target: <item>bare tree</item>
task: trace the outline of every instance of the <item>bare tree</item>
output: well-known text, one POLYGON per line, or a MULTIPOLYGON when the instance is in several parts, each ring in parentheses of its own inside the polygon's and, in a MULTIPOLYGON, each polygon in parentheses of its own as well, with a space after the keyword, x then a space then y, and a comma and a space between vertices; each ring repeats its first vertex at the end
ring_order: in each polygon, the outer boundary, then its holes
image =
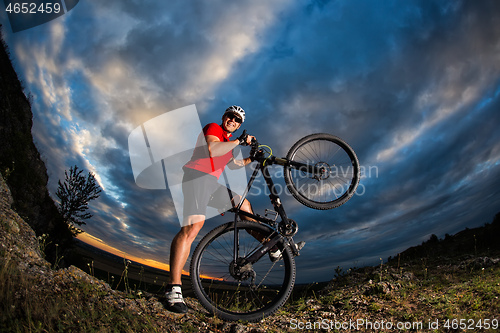
POLYGON ((98 198, 101 191, 100 187, 93 174, 90 171, 87 176, 82 175, 83 170, 79 170, 75 164, 69 171, 65 171, 65 179, 63 183, 59 180, 56 195, 60 200, 59 207, 59 211, 69 226, 73 234, 75 235, 82 232, 77 226, 85 225, 87 223, 84 220, 91 218, 92 214, 88 213, 89 206, 88 205, 90 201, 98 198))

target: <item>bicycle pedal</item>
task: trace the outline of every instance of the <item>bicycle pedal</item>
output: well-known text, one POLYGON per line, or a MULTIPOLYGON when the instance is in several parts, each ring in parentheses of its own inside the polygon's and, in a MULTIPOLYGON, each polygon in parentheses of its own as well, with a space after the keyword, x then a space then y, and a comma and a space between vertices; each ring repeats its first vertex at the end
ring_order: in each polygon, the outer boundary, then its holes
POLYGON ((265 209, 265 215, 267 218, 267 215, 272 214, 274 215, 273 221, 275 222, 277 219, 279 215, 279 213, 275 211, 269 209, 265 209))
POLYGON ((299 251, 305 246, 306 242, 305 241, 301 241, 297 243, 295 243, 296 248, 296 252, 295 256, 299 256, 300 255, 299 251))

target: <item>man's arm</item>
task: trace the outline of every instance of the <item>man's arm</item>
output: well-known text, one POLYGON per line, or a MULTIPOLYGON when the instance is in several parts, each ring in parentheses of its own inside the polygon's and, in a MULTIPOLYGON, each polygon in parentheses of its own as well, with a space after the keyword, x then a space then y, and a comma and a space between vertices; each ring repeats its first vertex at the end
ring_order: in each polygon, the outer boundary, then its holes
MULTIPOLYGON (((225 142, 221 142, 217 136, 207 135, 205 138, 208 145, 209 152, 211 157, 222 156, 231 151, 240 144, 238 139, 231 141, 225 142)), ((248 135, 246 139, 247 139, 247 144, 251 144, 252 140, 255 137, 248 135)))
POLYGON ((221 142, 218 137, 211 135, 206 135, 205 138, 208 145, 209 152, 211 157, 215 157, 222 156, 231 151, 237 146, 239 145, 239 140, 235 140, 226 142, 221 142))
POLYGON ((238 169, 247 165, 251 163, 253 161, 249 158, 250 157, 239 160, 237 160, 233 158, 228 164, 227 167, 232 170, 238 169))

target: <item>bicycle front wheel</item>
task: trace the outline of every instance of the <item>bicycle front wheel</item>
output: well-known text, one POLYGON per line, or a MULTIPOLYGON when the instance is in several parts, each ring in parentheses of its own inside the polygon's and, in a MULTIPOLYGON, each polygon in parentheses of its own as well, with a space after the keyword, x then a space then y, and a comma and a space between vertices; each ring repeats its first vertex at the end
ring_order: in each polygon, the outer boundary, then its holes
MULTIPOLYGON (((280 242, 277 245, 282 254, 282 259, 273 263, 268 255, 264 255, 258 262, 238 268, 234 260, 234 221, 220 226, 208 233, 201 241, 194 252, 191 262, 190 273, 194 291, 201 304, 211 313, 225 320, 232 321, 258 321, 272 314, 286 302, 292 290, 295 279, 295 263, 289 247, 280 242)), ((263 239, 270 235, 273 231, 270 227, 256 222, 246 221, 238 221, 239 254, 238 259, 240 260, 263 245, 256 238, 263 239)))
POLYGON ((354 194, 360 179, 360 168, 358 159, 354 151, 345 141, 331 134, 320 133, 307 136, 295 143, 289 151, 286 158, 289 162, 285 167, 285 181, 290 192, 299 202, 311 208, 322 210, 335 208, 347 202, 354 194))

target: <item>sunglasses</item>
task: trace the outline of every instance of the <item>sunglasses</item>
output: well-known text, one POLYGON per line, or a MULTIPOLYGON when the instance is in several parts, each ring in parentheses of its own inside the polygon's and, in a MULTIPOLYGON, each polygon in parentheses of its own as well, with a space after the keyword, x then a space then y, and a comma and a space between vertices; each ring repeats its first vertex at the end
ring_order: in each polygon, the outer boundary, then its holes
POLYGON ((235 114, 230 113, 226 115, 228 118, 229 119, 235 121, 235 122, 240 124, 242 123, 242 119, 235 114))

